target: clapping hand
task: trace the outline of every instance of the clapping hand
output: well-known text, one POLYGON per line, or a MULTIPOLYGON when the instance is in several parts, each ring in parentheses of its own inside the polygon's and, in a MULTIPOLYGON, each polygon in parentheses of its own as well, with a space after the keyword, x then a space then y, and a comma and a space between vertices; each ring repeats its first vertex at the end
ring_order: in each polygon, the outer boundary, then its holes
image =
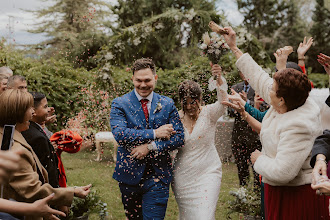
POLYGON ((86 186, 76 187, 74 190, 74 196, 79 197, 77 198, 81 198, 83 199, 89 194, 91 186, 93 185, 91 184, 90 184, 86 186))
POLYGON ((240 94, 238 94, 235 90, 231 89, 231 95, 228 95, 228 101, 222 101, 221 103, 236 110, 237 112, 241 114, 242 113, 245 111, 245 107, 246 101, 243 100, 240 94))
POLYGON ((300 43, 298 49, 297 48, 298 59, 300 58, 304 58, 304 56, 309 49, 313 43, 313 38, 311 37, 307 40, 309 41, 306 41, 306 37, 305 36, 303 42, 300 43))
POLYGON ((274 55, 276 59, 276 67, 278 71, 286 68, 286 63, 289 55, 293 52, 293 48, 290 46, 285 46, 285 47, 278 49, 274 54, 274 55))
POLYGON ((51 124, 55 122, 56 121, 56 117, 55 113, 54 115, 55 111, 54 107, 49 107, 48 116, 46 119, 45 124, 51 124))
POLYGON ((320 53, 320 55, 318 55, 318 59, 317 59, 319 63, 323 66, 328 75, 330 75, 330 57, 324 54, 320 53))

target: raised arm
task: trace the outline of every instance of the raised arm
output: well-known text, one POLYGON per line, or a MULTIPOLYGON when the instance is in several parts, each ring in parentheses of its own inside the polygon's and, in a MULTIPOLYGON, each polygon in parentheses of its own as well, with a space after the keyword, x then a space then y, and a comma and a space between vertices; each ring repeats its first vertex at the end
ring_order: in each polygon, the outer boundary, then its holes
POLYGON ((207 105, 206 108, 207 111, 211 121, 215 124, 219 118, 223 115, 226 109, 224 105, 220 102, 227 100, 227 91, 228 87, 225 79, 222 75, 222 71, 221 67, 217 64, 213 64, 215 65, 212 65, 212 74, 217 77, 217 102, 207 105))
POLYGON ((290 46, 285 46, 285 47, 278 49, 274 55, 276 59, 276 67, 278 71, 285 69, 286 69, 286 65, 288 57, 293 51, 293 48, 290 46))
POLYGON ((298 49, 297 48, 298 60, 298 65, 302 67, 305 67, 305 56, 306 52, 307 52, 313 43, 313 39, 311 36, 307 41, 307 39, 305 36, 303 42, 300 43, 298 49))

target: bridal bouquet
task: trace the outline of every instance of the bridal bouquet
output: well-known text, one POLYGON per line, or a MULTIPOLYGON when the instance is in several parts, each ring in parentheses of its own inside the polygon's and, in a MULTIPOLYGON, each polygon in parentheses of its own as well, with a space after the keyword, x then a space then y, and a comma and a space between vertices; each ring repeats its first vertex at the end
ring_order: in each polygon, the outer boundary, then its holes
MULTIPOLYGON (((220 60, 221 56, 225 55, 229 50, 229 46, 228 46, 223 38, 214 32, 213 32, 209 35, 208 31, 204 33, 202 38, 204 42, 200 44, 199 47, 203 52, 203 54, 207 55, 212 64, 218 64, 219 60, 220 60)), ((213 76, 209 79, 209 90, 212 91, 217 87, 217 85, 216 81, 213 76)))
POLYGON ((229 48, 224 39, 220 36, 219 36, 214 32, 212 32, 209 36, 209 33, 207 32, 205 33, 204 33, 202 38, 203 42, 203 43, 200 44, 199 47, 203 52, 203 54, 207 55, 209 59, 213 64, 217 64, 222 56, 226 54, 229 50, 229 48), (210 36, 211 34, 211 38, 210 36))

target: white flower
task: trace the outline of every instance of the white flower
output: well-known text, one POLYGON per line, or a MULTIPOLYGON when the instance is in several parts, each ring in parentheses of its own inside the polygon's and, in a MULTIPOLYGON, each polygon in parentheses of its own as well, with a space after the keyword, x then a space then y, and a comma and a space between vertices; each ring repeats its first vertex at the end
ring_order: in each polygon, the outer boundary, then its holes
POLYGON ((175 21, 178 21, 179 20, 179 16, 177 15, 174 16, 175 21))
POLYGON ((208 32, 204 33, 202 37, 203 41, 204 44, 209 45, 211 41, 210 37, 209 36, 208 32))
POLYGON ((150 33, 152 31, 152 27, 148 26, 145 26, 144 29, 145 33, 150 33))
POLYGON ((215 32, 211 32, 210 35, 212 39, 217 39, 218 37, 218 36, 215 32))
POLYGON ((215 52, 216 55, 219 55, 221 51, 218 49, 216 49, 215 52))
POLYGON ((133 40, 133 44, 136 46, 140 44, 141 42, 140 37, 137 38, 133 40))
POLYGON ((156 107, 153 113, 154 113, 154 114, 162 109, 162 106, 160 102, 158 102, 156 107))
POLYGON ((134 33, 135 32, 134 27, 129 27, 127 30, 132 33, 134 33))
POLYGON ((220 48, 221 45, 219 43, 215 43, 214 46, 216 48, 220 48))
POLYGON ((108 53, 104 56, 106 60, 111 60, 115 57, 114 56, 111 52, 106 52, 108 53))
POLYGON ((164 28, 164 27, 163 23, 158 23, 155 27, 156 29, 160 29, 164 28))
POLYGON ((207 48, 207 45, 204 43, 203 42, 200 46, 200 50, 201 49, 203 50, 207 48))
POLYGON ((186 15, 184 16, 190 21, 195 17, 196 13, 194 10, 195 9, 190 9, 186 15))
POLYGON ((123 43, 122 45, 122 42, 118 41, 114 46, 118 48, 122 47, 123 43))
POLYGON ((102 77, 103 80, 106 80, 110 78, 109 74, 105 73, 104 73, 102 77))

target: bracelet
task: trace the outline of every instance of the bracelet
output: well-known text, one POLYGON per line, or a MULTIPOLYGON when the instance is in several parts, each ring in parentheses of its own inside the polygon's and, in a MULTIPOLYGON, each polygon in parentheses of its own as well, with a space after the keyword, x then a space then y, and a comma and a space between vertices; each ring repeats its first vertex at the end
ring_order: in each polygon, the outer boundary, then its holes
POLYGON ((326 165, 327 163, 327 161, 326 160, 322 158, 318 158, 316 161, 323 161, 326 165))
POLYGON ((305 60, 305 56, 303 57, 298 57, 298 60, 305 60))
POLYGON ((238 52, 239 52, 240 49, 238 48, 232 51, 234 54, 238 52))

